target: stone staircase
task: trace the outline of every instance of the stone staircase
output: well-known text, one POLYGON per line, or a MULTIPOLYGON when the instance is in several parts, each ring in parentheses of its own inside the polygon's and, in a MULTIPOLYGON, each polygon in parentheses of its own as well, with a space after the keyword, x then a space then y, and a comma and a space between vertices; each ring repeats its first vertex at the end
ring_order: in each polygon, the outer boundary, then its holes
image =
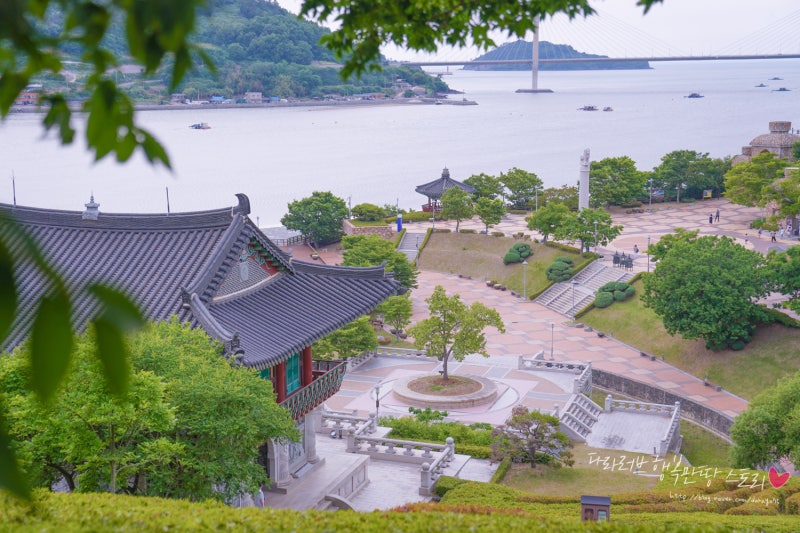
POLYGON ((411 264, 415 263, 419 249, 423 242, 425 237, 425 233, 412 233, 407 231, 404 235, 403 238, 397 248, 397 250, 405 254, 411 264))
POLYGON ((584 308, 592 302, 598 289, 602 286, 612 281, 627 281, 633 277, 631 273, 617 268, 605 266, 601 261, 595 261, 580 272, 570 280, 556 283, 536 298, 536 302, 567 316, 571 316, 574 312, 584 308))
POLYGON ((560 417, 561 427, 560 429, 573 439, 581 442, 585 442, 587 437, 603 411, 601 407, 585 396, 581 394, 573 394, 565 406, 560 417))

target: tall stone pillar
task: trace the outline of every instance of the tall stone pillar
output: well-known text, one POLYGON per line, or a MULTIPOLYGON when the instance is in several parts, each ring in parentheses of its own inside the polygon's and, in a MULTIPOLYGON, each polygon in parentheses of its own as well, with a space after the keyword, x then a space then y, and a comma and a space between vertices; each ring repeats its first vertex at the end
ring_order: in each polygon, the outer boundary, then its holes
POLYGON ((579 201, 578 206, 579 210, 589 207, 589 178, 590 156, 590 151, 587 147, 584 151, 580 161, 579 182, 579 201))

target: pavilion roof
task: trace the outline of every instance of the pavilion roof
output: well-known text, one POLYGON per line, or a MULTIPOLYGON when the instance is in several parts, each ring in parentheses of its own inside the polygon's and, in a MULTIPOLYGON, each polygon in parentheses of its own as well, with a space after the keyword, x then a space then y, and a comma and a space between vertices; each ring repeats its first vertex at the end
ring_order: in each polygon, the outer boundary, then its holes
MULTIPOLYGON (((73 296, 73 320, 76 331, 82 331, 98 310, 97 304, 82 289, 98 281, 121 289, 139 305, 148 320, 161 321, 173 316, 202 328, 225 345, 227 353, 236 354, 245 366, 261 369, 271 367, 333 331, 375 308, 387 297, 401 292, 401 285, 384 272, 383 266, 362 268, 318 265, 296 261, 272 242, 247 217, 250 211, 248 198, 240 193, 238 206, 200 212, 173 214, 116 214, 98 213, 95 220, 79 212, 49 210, 0 204, 0 230, 4 217, 13 217, 33 237, 53 266, 62 274, 73 296)), ((38 298, 48 290, 43 277, 29 261, 22 261, 18 267, 19 308, 10 333, 0 346, 0 351, 11 350, 25 340, 31 328, 38 298)), ((99 209, 92 199, 86 210, 99 209)), ((12 253, 19 255, 19 243, 13 244, 12 253)))
POLYGON ((430 182, 420 185, 415 188, 415 191, 429 198, 438 200, 448 188, 455 187, 459 187, 469 193, 474 193, 475 191, 474 187, 458 181, 450 177, 449 169, 444 168, 440 178, 430 182))

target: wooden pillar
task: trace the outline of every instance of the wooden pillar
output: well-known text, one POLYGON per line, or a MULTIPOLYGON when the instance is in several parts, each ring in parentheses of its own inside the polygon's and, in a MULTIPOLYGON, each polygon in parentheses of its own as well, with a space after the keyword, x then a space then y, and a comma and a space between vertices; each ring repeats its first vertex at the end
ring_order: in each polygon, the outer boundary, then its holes
POLYGON ((277 397, 277 403, 282 403, 286 398, 286 362, 282 362, 274 367, 275 375, 275 385, 277 397))
POLYGON ((301 358, 302 375, 301 382, 302 386, 308 386, 313 381, 312 346, 308 346, 302 349, 301 358))

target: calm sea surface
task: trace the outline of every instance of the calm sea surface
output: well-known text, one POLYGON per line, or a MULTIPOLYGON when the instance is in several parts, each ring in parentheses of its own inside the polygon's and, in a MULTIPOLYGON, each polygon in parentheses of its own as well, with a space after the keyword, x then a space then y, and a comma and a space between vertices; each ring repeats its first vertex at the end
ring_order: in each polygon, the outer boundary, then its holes
POLYGON ((719 157, 736 154, 754 137, 768 131, 768 121, 788 120, 800 128, 800 60, 655 63, 648 71, 545 72, 540 75, 539 86, 555 90, 553 94, 515 94, 515 89, 530 87, 530 72, 455 72, 445 78, 453 89, 464 91, 464 97, 479 102, 476 106, 398 106, 260 109, 206 109, 142 112, 139 120, 165 145, 173 161, 174 173, 152 168, 140 157, 122 166, 110 160, 95 164, 82 146, 62 148, 52 136, 42 137, 39 115, 13 113, 0 126, 0 202, 11 204, 13 172, 18 204, 80 211, 92 192, 105 212, 166 212, 166 186, 172 212, 218 208, 234 204, 237 191, 249 194, 253 213, 262 226, 277 225, 289 202, 325 189, 355 204, 366 202, 418 209, 425 199, 413 191, 415 186, 438 178, 446 165, 454 178, 462 180, 476 173, 498 174, 515 166, 536 173, 549 187, 577 183, 580 155, 589 147, 592 160, 629 155, 641 170, 650 170, 670 151, 687 148, 719 157), (578 112, 583 105, 611 106, 614 112, 578 112), (206 121, 212 129, 192 130, 189 124, 206 121), (705 95, 702 99, 683 98, 693 91, 705 95), (781 86, 792 91, 774 92, 781 86))

